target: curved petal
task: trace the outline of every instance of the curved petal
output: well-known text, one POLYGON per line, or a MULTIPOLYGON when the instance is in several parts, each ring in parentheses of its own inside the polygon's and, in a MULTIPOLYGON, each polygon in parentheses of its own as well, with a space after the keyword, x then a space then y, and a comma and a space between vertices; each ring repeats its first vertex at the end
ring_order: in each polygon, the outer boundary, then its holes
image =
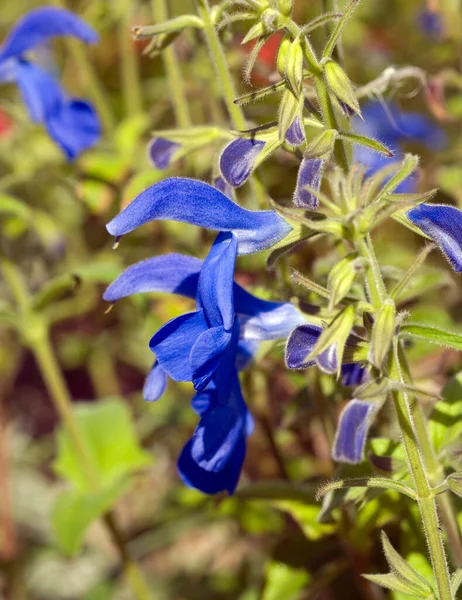
POLYGON ((238 371, 244 370, 250 363, 253 359, 260 345, 258 341, 252 340, 249 341, 240 339, 238 343, 237 348, 236 355, 235 366, 238 371))
POLYGON ((242 415, 236 412, 232 406, 228 405, 223 405, 205 413, 202 417, 193 435, 191 449, 191 455, 193 459, 199 466, 208 471, 219 472, 225 467, 239 440, 244 437, 245 424, 245 420, 242 415))
POLYGON ((178 460, 178 470, 179 474, 185 483, 189 486, 197 489, 207 494, 215 494, 226 490, 231 494, 235 491, 240 475, 246 452, 246 441, 243 435, 236 444, 224 468, 219 472, 209 471, 199 466, 194 460, 192 456, 192 440, 189 441, 184 448, 178 460))
POLYGON ((291 231, 292 227, 274 211, 250 211, 240 207, 214 187, 200 181, 186 178, 169 178, 152 186, 143 192, 106 226, 111 235, 121 236, 152 220, 170 220, 184 222, 219 231, 232 231, 237 235, 239 243, 238 248, 240 255, 260 251, 270 247, 286 236, 291 231))
POLYGON ((154 402, 158 400, 164 393, 167 385, 168 378, 166 373, 160 366, 158 362, 156 361, 146 378, 143 390, 143 397, 145 401, 154 402))
POLYGON ((99 37, 95 30, 87 24, 80 18, 71 12, 61 8, 48 6, 35 9, 30 11, 16 23, 5 40, 0 50, 0 61, 13 57, 18 57, 29 50, 57 36, 71 36, 79 39, 86 43, 94 43, 98 41, 99 37))
POLYGON ((54 115, 59 113, 65 101, 65 93, 52 76, 42 69, 31 63, 22 60, 16 62, 14 68, 14 78, 18 86, 27 109, 31 120, 38 123, 44 123, 54 115))
POLYGON ((293 202, 296 207, 304 209, 315 209, 318 205, 318 199, 307 187, 318 191, 320 186, 326 160, 315 158, 304 158, 301 163, 299 168, 293 202))
POLYGON ((173 253, 144 260, 130 266, 105 290, 103 297, 104 301, 113 302, 130 295, 145 292, 161 292, 175 294, 195 299, 197 292, 198 280, 203 261, 194 257, 173 253))
POLYGON ((241 288, 235 290, 235 305, 241 326, 241 338, 245 340, 268 340, 285 338, 298 326, 306 322, 304 316, 299 312, 295 306, 290 303, 269 302, 255 297, 249 294, 241 288), (249 303, 243 302, 244 294, 249 298, 249 303))
POLYGON ((193 409, 197 414, 201 416, 210 410, 214 409, 218 403, 218 396, 217 391, 215 385, 212 380, 207 387, 207 388, 196 394, 191 401, 191 405, 193 409))
POLYGON ((234 287, 234 272, 237 249, 237 237, 232 233, 222 232, 217 237, 207 257, 204 261, 199 278, 197 298, 198 307, 203 308, 206 317, 212 327, 222 326, 228 331, 232 328, 235 316, 233 291, 234 287))
POLYGON ((232 188, 221 176, 214 178, 213 183, 214 187, 216 188, 232 200, 233 199, 233 195, 232 188))
POLYGON ((300 118, 297 116, 292 123, 286 132, 285 139, 288 144, 294 147, 301 145, 306 139, 304 129, 301 124, 300 118))
POLYGON ((73 99, 62 104, 59 111, 46 120, 45 124, 47 131, 50 136, 61 148, 69 160, 73 160, 85 150, 95 145, 99 140, 101 136, 101 124, 98 116, 91 104, 83 100, 77 99, 73 99))
POLYGON ((318 367, 324 372, 328 374, 334 374, 338 372, 338 346, 336 342, 330 346, 323 352, 316 357, 315 361, 318 367))
POLYGON ((176 152, 182 145, 164 138, 157 137, 152 139, 149 143, 147 148, 148 154, 148 158, 155 168, 162 170, 167 169, 172 161, 176 152))
POLYGON ((198 391, 202 390, 210 381, 224 357, 224 353, 230 342, 232 337, 232 333, 221 326, 210 328, 199 336, 191 350, 190 361, 193 375, 192 379, 195 389, 198 391))
POLYGON ((308 324, 297 327, 290 335, 287 341, 285 356, 286 366, 291 369, 304 369, 316 365, 316 360, 306 362, 306 358, 310 353, 314 347, 322 331, 320 327, 308 324))
POLYGON ((420 229, 434 241, 438 245, 449 261, 456 272, 462 272, 462 211, 452 206, 431 204, 425 204, 423 203, 407 212, 407 216, 412 223, 420 229))
POLYGON ((378 407, 374 403, 356 400, 351 400, 342 411, 337 428, 332 454, 333 458, 338 462, 344 462, 354 464, 360 463, 363 459, 367 435, 371 422, 378 407))
POLYGON ((251 173, 258 156, 265 145, 265 142, 253 139, 239 138, 229 143, 224 149, 219 160, 220 171, 225 181, 232 187, 239 187, 247 180, 251 173))
POLYGON ((170 377, 176 381, 192 381, 193 375, 189 358, 191 350, 200 335, 207 330, 207 325, 202 311, 182 315, 170 321, 159 330, 152 338, 150 342, 150 348, 156 355, 157 360, 160 366, 170 377))

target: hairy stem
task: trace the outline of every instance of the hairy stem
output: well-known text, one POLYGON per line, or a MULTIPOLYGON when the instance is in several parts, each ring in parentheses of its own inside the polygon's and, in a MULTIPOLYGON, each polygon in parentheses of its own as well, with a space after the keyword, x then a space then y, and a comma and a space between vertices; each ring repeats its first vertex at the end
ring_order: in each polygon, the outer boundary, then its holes
MULTIPOLYGON (((180 128, 185 129, 190 128, 193 124, 186 95, 184 82, 178 60, 173 46, 169 45, 163 50, 161 55, 163 60, 173 104, 176 122, 180 128)), ((166 0, 153 0, 152 5, 153 12, 156 23, 160 23, 167 20, 168 16, 166 0)))
POLYGON ((120 5, 121 14, 118 25, 119 42, 121 51, 121 77, 124 105, 127 114, 131 116, 142 113, 143 109, 142 91, 141 87, 139 61, 135 43, 130 33, 131 21, 131 15, 130 10, 131 4, 129 0, 123 0, 120 5))
MULTIPOLYGON (((437 509, 437 502, 432 489, 432 483, 427 474, 427 468, 422 455, 422 446, 427 446, 430 442, 426 440, 422 442, 421 436, 424 432, 416 430, 407 395, 400 391, 394 391, 393 398, 405 450, 414 481, 419 509, 427 542, 434 575, 437 584, 439 600, 448 600, 452 598, 449 575, 442 533, 439 527, 439 521, 437 509)), ((385 286, 369 235, 365 240, 359 240, 356 245, 358 253, 368 260, 369 266, 367 273, 367 286, 371 301, 375 308, 380 308, 387 295, 385 286)), ((391 368, 400 381, 405 382, 400 362, 399 344, 395 343, 391 363, 391 368)))

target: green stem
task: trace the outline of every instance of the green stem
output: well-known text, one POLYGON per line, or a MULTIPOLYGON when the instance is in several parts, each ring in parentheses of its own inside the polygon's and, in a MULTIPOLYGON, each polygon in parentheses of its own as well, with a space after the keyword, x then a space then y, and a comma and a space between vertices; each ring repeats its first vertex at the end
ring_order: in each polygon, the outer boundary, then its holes
POLYGON ((135 44, 130 33, 131 20, 130 17, 130 4, 129 0, 123 0, 121 8, 122 13, 118 25, 119 45, 121 53, 121 75, 124 104, 127 115, 136 115, 142 113, 143 109, 142 91, 141 87, 139 63, 135 44))
MULTIPOLYGON (((319 74, 314 76, 314 82, 325 125, 327 128, 339 131, 339 128, 331 99, 324 79, 322 75, 319 74)), ((348 157, 344 141, 337 138, 334 151, 336 162, 346 173, 349 167, 348 161, 348 157)))
MULTIPOLYGON (((42 315, 32 312, 29 294, 23 279, 14 265, 5 259, 0 264, 4 278, 16 300, 20 313, 17 317, 23 325, 22 330, 24 341, 33 353, 48 391, 61 421, 69 436, 90 485, 96 489, 99 485, 98 473, 94 468, 79 430, 72 407, 72 400, 64 378, 52 347, 46 321, 42 315)), ((108 512, 104 517, 107 528, 119 551, 124 567, 125 575, 132 588, 137 600, 151 600, 151 594, 139 568, 131 558, 123 536, 112 513, 108 512)))
MULTIPOLYGON (((412 473, 417 494, 417 500, 428 545, 434 576, 437 584, 439 600, 451 600, 452 596, 451 592, 450 581, 442 533, 440 529, 437 508, 437 502, 432 489, 432 483, 427 475, 427 468, 422 455, 422 447, 427 447, 430 442, 420 437, 423 432, 417 431, 415 425, 407 396, 402 391, 394 391, 393 397, 404 446, 410 468, 412 473)), ((379 309, 387 295, 385 286, 373 248, 370 237, 356 242, 357 252, 369 261, 369 266, 366 277, 370 296, 373 306, 379 309)), ((402 382, 405 383, 401 367, 398 345, 394 344, 391 368, 402 382)), ((427 432, 424 437, 428 436, 427 432)))
POLYGON ((205 25, 204 32, 217 76, 220 82, 224 100, 234 128, 238 130, 244 130, 246 127, 246 120, 243 111, 239 105, 234 104, 234 100, 237 96, 232 77, 228 67, 225 55, 215 26, 211 19, 211 10, 209 6, 208 0, 196 0, 198 12, 205 25))
MULTIPOLYGON (((111 132, 115 125, 115 119, 111 109, 110 101, 106 92, 102 86, 93 66, 89 59, 84 46, 82 42, 68 37, 66 42, 73 57, 78 66, 78 70, 88 90, 88 95, 94 104, 99 114, 104 128, 107 132, 111 132)), ((66 0, 54 0, 55 5, 62 8, 67 9, 66 0)))
MULTIPOLYGON (((190 128, 193 124, 186 95, 184 81, 179 64, 179 61, 172 46, 167 46, 162 52, 162 56, 171 94, 176 121, 179 127, 183 129, 190 128)), ((166 0, 153 0, 152 5, 153 12, 156 23, 160 23, 167 20, 168 16, 166 0)))

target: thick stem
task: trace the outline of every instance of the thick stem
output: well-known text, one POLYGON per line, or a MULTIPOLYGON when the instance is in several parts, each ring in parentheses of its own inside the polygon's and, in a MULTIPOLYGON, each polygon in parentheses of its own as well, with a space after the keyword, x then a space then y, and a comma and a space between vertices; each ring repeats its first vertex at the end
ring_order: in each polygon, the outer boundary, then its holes
MULTIPOLYGON (((180 128, 185 129, 192 127, 192 120, 186 95, 184 83, 178 59, 172 46, 168 46, 163 50, 161 55, 164 63, 165 70, 167 77, 177 124, 180 128)), ((166 21, 168 17, 166 0, 153 0, 152 5, 153 12, 156 23, 160 23, 166 21)))
MULTIPOLYGON (((403 392, 395 391, 393 396, 402 438, 408 461, 414 480, 418 503, 428 547, 434 575, 437 584, 439 600, 451 600, 452 596, 448 569, 442 533, 440 529, 437 508, 437 502, 432 489, 432 483, 427 475, 427 466, 424 462, 421 451, 422 445, 427 447, 427 439, 422 443, 420 436, 424 432, 416 431, 407 397, 403 392)), ((357 240, 356 246, 358 253, 368 260, 369 264, 366 277, 370 299, 375 308, 379 308, 386 297, 386 289, 369 235, 366 239, 357 240)), ((398 344, 394 344, 392 360, 392 369, 401 381, 405 382, 402 372, 398 344)))

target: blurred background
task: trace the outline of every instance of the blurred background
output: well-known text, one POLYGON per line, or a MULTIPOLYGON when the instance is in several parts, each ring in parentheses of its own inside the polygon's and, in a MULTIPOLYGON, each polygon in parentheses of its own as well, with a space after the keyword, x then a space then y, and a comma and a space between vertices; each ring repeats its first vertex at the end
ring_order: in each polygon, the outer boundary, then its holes
MULTIPOLYGON (((118 302, 109 313, 101 297, 105 287, 127 266, 144 258, 173 251, 205 257, 213 237, 195 227, 171 222, 151 223, 125 237, 116 252, 104 225, 141 190, 169 175, 188 175, 211 181, 223 142, 208 143, 160 172, 149 163, 146 148, 153 132, 177 127, 162 56, 146 52, 148 42, 131 40, 130 27, 155 23, 156 1, 129 0, 80 0, 66 4, 101 33, 99 44, 85 48, 62 39, 36 52, 38 61, 56 73, 70 94, 92 100, 103 90, 105 132, 100 143, 69 164, 41 127, 30 123, 16 87, 2 84, 0 100, 0 254, 15 266, 29 292, 39 296, 50 327, 52 345, 74 402, 119 406, 144 459, 113 506, 132 556, 141 564, 156 600, 291 600, 389 597, 360 577, 361 573, 385 570, 378 535, 383 527, 413 553, 421 544, 419 519, 396 494, 382 494, 361 508, 361 501, 339 509, 331 505, 319 521, 320 506, 312 493, 320 483, 338 473, 330 457, 329 438, 350 391, 310 372, 288 373, 283 366, 283 343, 264 346, 251 376, 244 374, 245 396, 256 419, 238 495, 207 497, 184 486, 176 472, 176 458, 195 427, 196 417, 189 407, 193 387, 169 382, 165 395, 155 405, 143 402, 141 393, 145 377, 153 362, 148 339, 163 323, 193 307, 191 301, 159 295, 142 295, 118 302)), ((119 558, 100 519, 93 520, 80 543, 70 549, 62 533, 80 518, 78 508, 62 524, 53 516, 57 499, 70 485, 57 475, 56 436, 59 420, 34 355, 0 311, 0 598, 19 600, 116 600, 133 598, 122 577, 119 558)), ((419 189, 441 188, 437 202, 462 205, 462 6, 459 0, 364 0, 344 36, 343 60, 352 81, 360 87, 379 77, 387 67, 417 67, 410 77, 399 78, 383 88, 383 100, 396 103, 400 110, 420 113, 442 132, 445 141, 437 149, 410 136, 399 147, 422 155, 419 189)), ((179 36, 172 47, 181 70, 192 123, 230 127, 201 34, 190 29, 179 36)), ((320 281, 328 275, 335 251, 322 241, 305 246, 270 272, 266 270, 266 255, 239 258, 236 279, 253 293, 269 299, 310 298, 287 283, 288 262, 320 281)), ((448 328, 461 321, 460 285, 435 252, 424 280, 409 292, 408 303, 418 321, 427 318, 448 328), (423 289, 426 297, 417 307, 411 303, 423 289)), ((460 366, 457 354, 421 343, 410 349, 414 374, 421 384, 438 393, 460 366)), ((391 274, 411 264, 422 242, 397 225, 376 232, 377 249, 391 274)), ((258 173, 269 195, 281 202, 292 197, 299 162, 293 156, 280 151, 258 173)), ((239 94, 253 89, 241 82, 241 71, 252 45, 239 45, 246 32, 240 24, 222 30, 222 38, 239 94)), ((274 81, 277 33, 261 51, 251 80, 256 88, 274 81)), ((0 15, 0 41, 22 15, 43 3, 28 0, 2 1, 0 15)), ((248 122, 258 124, 276 120, 277 97, 245 107, 248 122)), ((294 0, 297 21, 304 24, 326 10, 322 0, 294 0)), ((121 440, 115 422, 100 415, 103 442, 115 452, 121 440)), ((169 17, 195 12, 192 1, 168 0, 169 17)), ((15 305, 14 295, 6 279, 0 279, 0 308, 15 305)), ((321 48, 327 34, 322 27, 313 34, 314 46, 321 48)), ((385 412, 380 431, 391 431, 389 415, 385 412)), ((250 190, 242 190, 239 199, 251 206, 250 190)))

